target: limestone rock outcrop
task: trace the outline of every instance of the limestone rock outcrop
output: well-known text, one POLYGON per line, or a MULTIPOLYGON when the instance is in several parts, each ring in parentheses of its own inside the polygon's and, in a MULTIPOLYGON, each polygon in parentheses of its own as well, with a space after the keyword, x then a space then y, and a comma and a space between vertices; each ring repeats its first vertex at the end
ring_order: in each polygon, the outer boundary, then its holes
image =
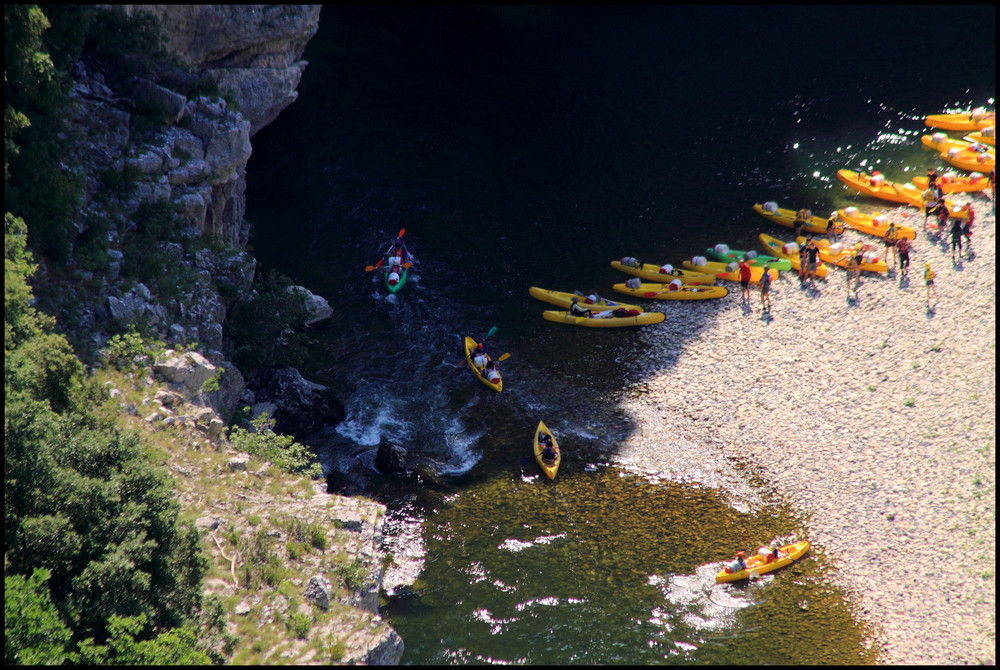
POLYGON ((189 67, 210 75, 222 91, 227 92, 237 102, 239 110, 251 123, 250 136, 273 121, 277 115, 297 98, 296 88, 307 63, 301 59, 306 44, 318 29, 320 5, 214 5, 124 5, 125 11, 130 14, 141 11, 150 13, 158 19, 166 42, 166 49, 189 67))

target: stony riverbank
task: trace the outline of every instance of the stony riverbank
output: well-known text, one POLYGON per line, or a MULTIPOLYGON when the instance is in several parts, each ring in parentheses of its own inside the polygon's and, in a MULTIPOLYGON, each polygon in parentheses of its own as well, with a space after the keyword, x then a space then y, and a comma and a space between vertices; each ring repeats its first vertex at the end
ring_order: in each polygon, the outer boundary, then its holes
MULTIPOLYGON (((883 663, 944 664, 995 663, 995 214, 987 195, 953 195, 955 202, 972 202, 977 213, 973 236, 974 256, 952 264, 949 239, 925 236, 921 216, 904 207, 887 212, 894 221, 917 228, 909 278, 863 273, 858 298, 848 298, 844 269, 835 268, 812 288, 803 288, 794 273, 783 273, 773 292, 771 314, 763 313, 758 290, 744 303, 737 283, 721 301, 647 305, 668 314, 663 325, 642 329, 652 363, 642 387, 625 402, 645 439, 622 446, 621 461, 669 472, 672 443, 684 438, 716 453, 700 459, 728 472, 727 459, 738 458, 759 472, 809 518, 808 539, 833 559, 834 578, 851 596, 859 615, 876 627, 883 663), (927 260, 937 274, 930 310, 922 271, 927 260), (704 404, 706 388, 713 388, 711 405, 704 404)), ((848 230, 843 242, 879 242, 874 238, 848 230)), ((791 230, 760 228, 781 239, 791 239, 791 230)), ((876 209, 873 203, 860 206, 865 213, 876 209)))

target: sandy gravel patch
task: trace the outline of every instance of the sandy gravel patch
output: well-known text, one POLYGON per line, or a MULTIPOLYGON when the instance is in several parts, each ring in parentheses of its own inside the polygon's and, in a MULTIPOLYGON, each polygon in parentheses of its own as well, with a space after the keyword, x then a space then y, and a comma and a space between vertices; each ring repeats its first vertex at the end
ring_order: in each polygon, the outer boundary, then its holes
MULTIPOLYGON (((664 449, 650 448, 651 440, 638 440, 620 454, 621 461, 656 470, 668 456, 671 438, 702 446, 701 469, 735 456, 745 459, 811 519, 808 538, 834 558, 835 580, 852 596, 859 614, 875 626, 885 663, 930 664, 995 663, 995 215, 985 195, 955 195, 953 200, 973 202, 977 215, 973 236, 974 257, 952 264, 949 240, 936 241, 922 232, 922 216, 904 216, 909 207, 888 212, 896 222, 917 228, 908 283, 897 273, 881 276, 863 273, 859 298, 847 300, 845 271, 837 268, 813 290, 804 290, 794 273, 783 273, 774 290, 770 317, 763 314, 758 292, 744 304, 738 284, 727 284, 731 293, 720 301, 652 304, 669 316, 664 324, 642 329, 652 360, 670 360, 672 364, 648 371, 644 390, 624 403, 644 436, 661 436, 664 449), (922 272, 925 260, 935 269, 937 297, 928 311, 922 272), (712 404, 705 405, 706 389, 711 389, 712 404)), ((848 230, 843 242, 878 242, 875 238, 848 230)), ((775 226, 768 234, 790 240, 792 231, 775 226)))

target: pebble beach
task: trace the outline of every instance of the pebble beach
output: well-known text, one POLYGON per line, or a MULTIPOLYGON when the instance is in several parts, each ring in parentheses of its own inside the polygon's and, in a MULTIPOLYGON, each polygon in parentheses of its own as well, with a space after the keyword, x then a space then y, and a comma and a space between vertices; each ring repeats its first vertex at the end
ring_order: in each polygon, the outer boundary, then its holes
MULTIPOLYGON (((889 208, 875 200, 857 204, 863 212, 881 211, 898 224, 916 228, 909 275, 862 273, 859 292, 848 294, 845 270, 831 266, 828 278, 803 285, 794 271, 783 273, 772 289, 771 312, 763 312, 758 287, 745 302, 738 283, 725 282, 730 294, 721 299, 699 302, 646 301, 645 308, 666 312, 666 322, 641 329, 648 353, 642 390, 630 394, 625 406, 642 438, 621 446, 620 462, 663 472, 692 470, 679 461, 694 452, 677 444, 699 445, 698 468, 724 486, 731 472, 734 459, 754 471, 807 519, 806 537, 831 563, 832 578, 847 594, 858 617, 872 626, 883 664, 995 664, 995 209, 988 192, 948 196, 957 203, 971 202, 976 213, 971 249, 953 264, 948 233, 936 239, 923 231, 923 215, 908 207, 889 208), (923 272, 927 260, 937 275, 929 309, 923 272)), ((848 229, 841 241, 847 246, 863 240, 882 256, 882 240, 848 229)), ((792 230, 762 222, 761 231, 790 241, 792 230)))

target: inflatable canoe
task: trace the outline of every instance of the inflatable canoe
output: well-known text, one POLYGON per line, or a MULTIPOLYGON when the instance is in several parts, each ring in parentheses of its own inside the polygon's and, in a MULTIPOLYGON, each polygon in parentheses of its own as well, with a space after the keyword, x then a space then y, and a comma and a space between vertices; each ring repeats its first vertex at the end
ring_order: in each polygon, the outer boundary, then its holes
MULTIPOLYGON (((877 212, 870 215, 864 214, 854 207, 848 207, 844 209, 837 210, 838 216, 851 228, 860 232, 879 237, 884 239, 888 226, 888 219, 877 212)), ((896 225, 897 239, 905 238, 910 239, 915 239, 916 233, 914 229, 907 226, 896 225)))
POLYGON ((995 155, 991 152, 979 152, 972 150, 958 150, 952 149, 946 152, 942 152, 938 155, 944 160, 954 167, 971 172, 988 172, 995 169, 995 155))
POLYGON ((759 552, 745 559, 747 569, 743 570, 733 571, 729 565, 716 574, 716 583, 725 583, 739 581, 771 572, 796 562, 807 552, 810 546, 809 542, 804 540, 793 544, 779 547, 779 558, 768 562, 765 557, 759 552))
POLYGON ((554 479, 558 470, 561 460, 562 455, 555 438, 551 431, 546 426, 543 421, 539 421, 533 440, 534 457, 544 473, 550 480, 554 479), (551 438, 553 447, 556 453, 555 460, 550 462, 543 459, 542 453, 545 446, 540 443, 540 436, 547 435, 551 438))
MULTIPOLYGON (((901 204, 922 208, 923 204, 922 191, 912 184, 898 184, 880 179, 873 179, 873 176, 863 172, 859 173, 850 170, 842 169, 837 171, 837 178, 846 185, 865 195, 901 204)), ((877 172, 874 177, 882 177, 877 172)))
POLYGON ((593 328, 608 328, 637 326, 661 323, 665 318, 665 314, 661 312, 644 312, 636 316, 618 317, 608 314, 598 313, 590 317, 577 317, 572 315, 567 311, 544 311, 542 315, 545 320, 554 322, 593 328))
POLYGON ((614 291, 642 298, 661 300, 704 300, 725 297, 729 290, 722 286, 690 285, 681 285, 679 289, 668 284, 658 283, 640 283, 639 288, 632 288, 623 283, 612 285, 614 291))
MULTIPOLYGON (((700 264, 696 264, 692 261, 683 261, 684 267, 697 271, 702 269, 706 271, 714 274, 717 278, 729 281, 740 281, 739 270, 731 271, 727 269, 736 262, 729 264, 710 261, 705 261, 704 265, 700 264)), ((751 266, 751 283, 759 283, 764 271, 762 266, 751 266)), ((778 272, 773 269, 769 269, 773 281, 778 279, 778 272)))
MULTIPOLYGON (((797 249, 792 250, 788 245, 791 244, 765 234, 760 234, 759 237, 765 248, 773 253, 789 260, 793 268, 796 272, 800 272, 801 264, 801 260, 797 249)), ((829 268, 821 261, 817 264, 816 277, 821 278, 825 278, 829 273, 829 268)))
POLYGON ((685 284, 715 284, 715 278, 714 274, 678 269, 673 269, 668 272, 663 269, 664 266, 658 266, 653 264, 643 263, 638 267, 624 264, 620 261, 612 261, 611 266, 616 269, 639 278, 654 282, 670 281, 674 278, 678 278, 685 284))
POLYGON ((921 141, 925 147, 941 152, 948 152, 952 147, 961 151, 972 150, 972 143, 962 140, 957 140, 949 138, 945 133, 935 133, 932 135, 921 135, 921 141))
MULTIPOLYGON (((830 244, 826 239, 815 239, 819 250, 819 257, 823 262, 843 268, 847 267, 849 258, 857 253, 854 248, 845 248, 839 244, 830 244)), ((880 273, 888 272, 888 266, 879 254, 884 249, 879 247, 877 251, 871 250, 864 251, 862 255, 863 260, 860 264, 860 269, 864 271, 880 273)), ((806 244, 807 240, 805 237, 799 237, 795 240, 800 246, 806 244)))
MULTIPOLYGON (((959 192, 969 192, 982 191, 989 188, 989 179, 984 175, 979 173, 975 173, 965 176, 960 176, 952 172, 938 177, 937 181, 937 185, 943 193, 947 194, 959 192)), ((929 184, 929 179, 925 176, 913 177, 912 182, 923 191, 927 189, 929 184)))
POLYGON ((629 309, 637 309, 641 312, 644 311, 640 306, 616 302, 601 298, 595 302, 590 302, 588 297, 577 294, 543 289, 536 287, 529 287, 529 292, 532 297, 565 309, 569 309, 574 298, 578 299, 579 304, 593 311, 600 311, 622 307, 629 309))
POLYGON ((971 133, 964 138, 969 141, 983 143, 995 147, 995 126, 987 126, 981 130, 971 133))
POLYGON ((479 380, 488 387, 498 392, 502 392, 502 380, 497 370, 496 383, 490 381, 475 365, 470 354, 475 348, 477 343, 473 338, 466 336, 464 341, 465 355, 467 363, 479 380))
POLYGON ((988 112, 978 107, 970 113, 956 114, 942 114, 928 115, 925 119, 925 126, 953 131, 975 131, 986 125, 995 124, 995 112, 988 112))
MULTIPOLYGON (((774 203, 758 203, 753 206, 754 211, 773 222, 786 227, 794 229, 794 222, 797 215, 796 211, 779 207, 774 203)), ((828 219, 812 215, 803 227, 805 231, 818 234, 826 234, 828 219)), ((835 234, 840 235, 844 233, 844 228, 835 221, 835 234)))
POLYGON ((762 266, 767 265, 778 271, 787 271, 792 269, 791 263, 788 259, 765 255, 758 254, 754 251, 747 251, 730 249, 724 245, 717 245, 713 248, 707 248, 705 252, 706 259, 726 263, 740 260, 747 257, 751 254, 749 262, 751 266, 762 266))

